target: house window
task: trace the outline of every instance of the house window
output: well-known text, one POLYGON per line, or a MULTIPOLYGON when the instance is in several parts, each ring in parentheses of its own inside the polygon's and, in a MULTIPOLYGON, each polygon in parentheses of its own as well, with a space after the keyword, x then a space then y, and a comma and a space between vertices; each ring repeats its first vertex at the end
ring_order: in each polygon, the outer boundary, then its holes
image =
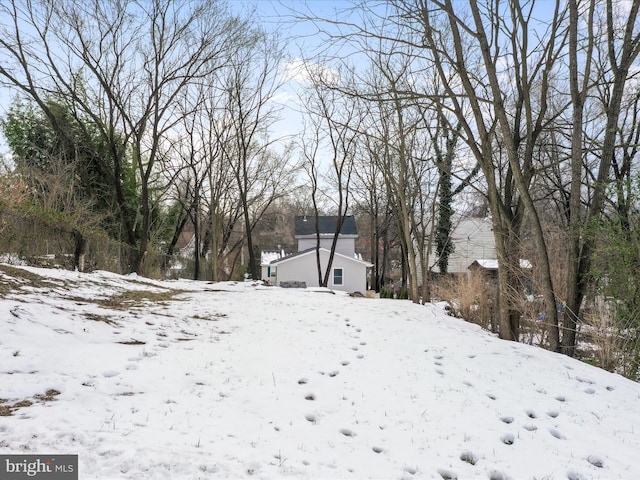
POLYGON ((341 268, 335 268, 333 271, 333 285, 343 285, 343 269, 341 268))
POLYGON ((267 275, 269 278, 277 276, 276 275, 276 268, 278 268, 274 266, 274 267, 269 266, 268 268, 267 266, 267 275))

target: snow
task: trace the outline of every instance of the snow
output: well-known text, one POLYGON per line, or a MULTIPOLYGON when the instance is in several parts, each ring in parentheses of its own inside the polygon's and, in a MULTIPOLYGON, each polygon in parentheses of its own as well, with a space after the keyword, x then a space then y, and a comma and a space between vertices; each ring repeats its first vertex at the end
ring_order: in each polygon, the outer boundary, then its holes
MULTIPOLYGON (((473 263, 477 263, 481 267, 488 270, 498 270, 498 259, 478 259, 473 263)), ((528 260, 524 259, 520 259, 519 263, 521 269, 532 269, 532 264, 528 260)))
POLYGON ((278 260, 286 256, 284 250, 279 251, 281 252, 273 251, 262 251, 261 254, 261 265, 268 265, 273 261, 278 260))
POLYGON ((640 385, 570 358, 522 344, 502 341, 473 325, 446 315, 442 305, 416 306, 406 301, 360 298, 325 291, 266 287, 256 283, 211 283, 180 280, 163 282, 103 272, 85 273, 0 265, 0 289, 19 269, 43 277, 38 281, 21 280, 10 293, 0 293, 0 407, 30 399, 33 405, 11 409, 11 416, 0 416, 0 453, 78 454, 81 479, 336 478, 425 479, 640 479, 640 385))

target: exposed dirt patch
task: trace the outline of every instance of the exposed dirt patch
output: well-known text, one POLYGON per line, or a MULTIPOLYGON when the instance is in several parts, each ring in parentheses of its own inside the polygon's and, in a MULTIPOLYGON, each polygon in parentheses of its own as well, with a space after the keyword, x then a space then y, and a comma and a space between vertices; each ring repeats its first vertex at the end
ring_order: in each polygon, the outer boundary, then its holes
POLYGON ((6 399, 0 399, 0 416, 12 416, 14 412, 22 408, 26 408, 34 405, 34 401, 43 402, 47 402, 54 401, 57 396, 62 392, 54 389, 49 389, 43 394, 37 394, 33 396, 33 401, 30 399, 25 399, 12 403, 11 403, 6 399))
POLYGON ((103 315, 91 313, 84 313, 83 315, 85 319, 93 321, 101 322, 105 323, 109 325, 115 325, 118 323, 107 315, 103 315))
POLYGON ((158 291, 138 290, 125 291, 106 298, 92 300, 92 302, 99 305, 104 308, 119 310, 126 310, 132 308, 146 306, 150 304, 159 305, 167 305, 167 302, 181 300, 174 297, 178 295, 186 292, 182 290, 162 290, 158 291))
POLYGON ((36 394, 34 397, 35 399, 46 402, 55 400, 56 396, 60 395, 61 392, 58 391, 54 389, 50 389, 45 392, 45 394, 36 394))

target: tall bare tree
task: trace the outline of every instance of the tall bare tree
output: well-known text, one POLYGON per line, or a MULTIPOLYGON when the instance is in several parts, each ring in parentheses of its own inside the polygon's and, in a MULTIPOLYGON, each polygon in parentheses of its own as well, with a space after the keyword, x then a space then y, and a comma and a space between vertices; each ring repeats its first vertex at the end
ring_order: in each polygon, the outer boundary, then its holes
POLYGON ((0 75, 6 82, 33 99, 46 112, 43 95, 48 92, 55 92, 67 101, 73 110, 90 118, 109 148, 105 166, 111 174, 119 205, 124 240, 132 247, 129 268, 133 271, 142 272, 151 235, 154 201, 153 182, 156 178, 157 163, 164 153, 165 135, 175 127, 179 117, 175 101, 182 92, 220 67, 230 45, 244 28, 239 20, 227 14, 217 2, 156 0, 142 3, 131 0, 88 1, 84 2, 63 1, 57 2, 12 0, 2 6, 3 19, 0 52, 3 60, 0 75), (123 182, 125 166, 129 159, 135 166, 140 198, 139 207, 129 203, 123 182))
POLYGON ((227 112, 233 142, 224 153, 235 176, 243 219, 244 231, 249 258, 247 272, 254 278, 258 278, 260 267, 252 233, 257 222, 273 201, 286 194, 293 169, 288 167, 286 160, 289 153, 279 154, 274 151, 275 140, 269 130, 278 118, 279 110, 274 98, 283 84, 280 69, 284 56, 282 42, 277 36, 258 29, 246 31, 226 70, 225 88, 228 95, 227 112))
POLYGON ((635 1, 621 9, 617 2, 609 0, 603 5, 595 1, 583 2, 572 0, 568 2, 570 15, 569 28, 570 42, 569 46, 571 102, 574 110, 571 143, 571 193, 568 216, 569 222, 570 244, 568 266, 566 306, 564 310, 562 347, 564 354, 575 355, 577 327, 583 300, 587 292, 595 240, 592 236, 584 235, 584 226, 600 218, 604 208, 611 177, 612 164, 616 154, 616 139, 620 130, 620 112, 626 86, 640 52, 640 26, 637 21, 640 3, 635 1), (584 129, 583 112, 586 96, 590 93, 592 81, 597 85, 606 85, 599 97, 606 120, 598 146, 595 182, 585 208, 582 187, 584 156, 584 129), (588 20, 589 29, 593 28, 596 16, 603 6, 605 18, 598 31, 589 30, 586 35, 578 36, 585 16, 588 20), (594 44, 598 38, 604 40, 603 44, 594 44), (596 59, 603 59, 596 66, 596 59), (598 56, 594 58, 594 52, 599 52, 598 56), (582 76, 578 75, 582 66, 582 76))
MULTIPOLYGON (((532 165, 533 152, 539 135, 548 120, 547 102, 548 82, 561 46, 555 35, 531 43, 529 24, 532 20, 532 11, 515 2, 504 5, 471 1, 468 6, 435 0, 397 3, 402 18, 409 18, 421 26, 420 35, 408 40, 415 45, 421 45, 428 54, 427 62, 437 73, 446 95, 433 98, 442 102, 443 107, 453 112, 460 123, 463 135, 482 170, 487 184, 487 195, 491 209, 499 264, 500 333, 503 338, 516 340, 518 336, 519 313, 512 304, 512 289, 518 285, 517 276, 519 265, 519 235, 525 211, 532 221, 536 247, 543 254, 540 268, 544 271, 542 290, 552 330, 552 347, 557 349, 558 337, 556 304, 546 246, 534 204, 529 192, 534 172, 532 165), (502 166, 496 162, 496 148, 502 149, 506 163, 502 166)), ((550 29, 555 32, 562 13, 556 8, 550 29)))
POLYGON ((317 246, 320 246, 319 212, 317 195, 322 193, 330 199, 332 208, 337 214, 336 230, 333 235, 328 262, 324 269, 321 263, 321 254, 319 248, 316 249, 316 262, 320 286, 328 286, 332 265, 339 235, 345 218, 349 211, 351 198, 351 186, 355 162, 359 124, 361 120, 357 106, 353 99, 341 94, 338 85, 348 77, 347 69, 341 72, 309 63, 306 68, 308 86, 303 102, 311 121, 311 137, 305 139, 306 149, 303 154, 308 163, 304 167, 310 177, 313 189, 313 200, 317 246), (332 192, 322 191, 319 184, 322 175, 332 192), (322 161, 323 154, 327 158, 322 161))

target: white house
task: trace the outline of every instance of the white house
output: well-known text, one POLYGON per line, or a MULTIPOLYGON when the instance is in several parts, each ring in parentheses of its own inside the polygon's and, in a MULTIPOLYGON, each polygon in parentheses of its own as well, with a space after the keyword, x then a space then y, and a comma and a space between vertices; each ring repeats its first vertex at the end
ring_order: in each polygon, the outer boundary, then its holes
MULTIPOLYGON (((337 229, 339 216, 296 216, 295 221, 295 237, 297 241, 298 252, 292 255, 286 256, 279 255, 274 259, 269 259, 269 255, 263 254, 262 268, 263 279, 268 280, 273 284, 279 285, 283 282, 304 282, 307 287, 319 287, 317 264, 317 252, 319 252, 323 274, 327 268, 332 240, 337 229), (320 232, 319 238, 320 243, 318 248, 318 236, 316 232, 320 232)), ((340 230, 327 287, 332 289, 350 292, 365 292, 367 285, 367 268, 372 267, 371 263, 363 261, 355 251, 355 240, 358 235, 354 216, 346 216, 340 230)))

